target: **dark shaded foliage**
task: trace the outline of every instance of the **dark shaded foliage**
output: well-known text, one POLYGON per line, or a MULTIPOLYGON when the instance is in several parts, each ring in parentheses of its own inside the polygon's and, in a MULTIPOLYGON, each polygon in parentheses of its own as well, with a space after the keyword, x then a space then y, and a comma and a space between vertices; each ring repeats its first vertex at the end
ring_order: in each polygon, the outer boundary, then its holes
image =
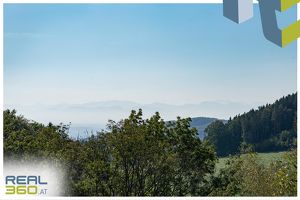
POLYGON ((287 150, 295 146, 295 142, 297 135, 297 93, 289 95, 278 100, 274 103, 259 107, 257 110, 252 109, 248 112, 241 115, 238 115, 231 119, 225 124, 221 121, 217 121, 209 125, 206 129, 207 137, 204 139, 215 145, 218 156, 225 156, 231 154, 235 154, 245 150, 244 146, 248 147, 251 146, 255 151, 260 152, 278 151, 287 150))

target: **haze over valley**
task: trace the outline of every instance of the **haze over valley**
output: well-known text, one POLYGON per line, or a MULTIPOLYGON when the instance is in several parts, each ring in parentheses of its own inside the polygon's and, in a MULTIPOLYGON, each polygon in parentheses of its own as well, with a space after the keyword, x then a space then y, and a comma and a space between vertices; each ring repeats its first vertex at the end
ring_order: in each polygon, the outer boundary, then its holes
MULTIPOLYGON (((211 123, 215 119, 223 119, 227 120, 230 116, 234 116, 238 113, 242 113, 252 108, 252 105, 235 102, 223 101, 207 101, 196 104, 189 104, 175 105, 160 103, 142 104, 131 101, 98 101, 96 102, 92 102, 80 104, 67 104, 49 105, 39 104, 22 106, 14 105, 5 105, 5 109, 16 109, 20 115, 21 114, 33 120, 46 124, 50 122, 57 124, 62 123, 67 124, 71 121, 70 135, 73 137, 85 137, 90 134, 105 128, 109 119, 116 121, 118 121, 129 116, 130 110, 136 110, 141 108, 145 117, 149 117, 158 111, 163 119, 167 121, 176 119, 177 116, 184 117, 190 117, 195 118, 199 117, 208 118, 211 123)), ((200 130, 202 139, 204 128, 201 121, 200 124, 195 122, 195 126, 201 126, 200 130)), ((209 123, 203 121, 203 123, 208 125, 209 123)), ((259 106, 261 103, 257 103, 259 106)))

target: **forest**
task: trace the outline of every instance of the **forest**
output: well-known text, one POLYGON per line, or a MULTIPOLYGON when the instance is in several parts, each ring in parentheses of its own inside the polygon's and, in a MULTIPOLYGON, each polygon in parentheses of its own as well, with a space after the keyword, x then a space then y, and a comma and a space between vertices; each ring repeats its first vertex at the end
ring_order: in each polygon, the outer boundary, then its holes
POLYGON ((268 104, 260 107, 256 110, 253 109, 246 113, 236 116, 232 119, 230 118, 227 123, 220 121, 216 121, 210 124, 205 130, 206 134, 205 140, 206 140, 213 144, 217 152, 218 156, 227 156, 231 154, 235 154, 242 153, 251 149, 257 152, 270 152, 287 150, 296 146, 297 132, 297 94, 295 93, 290 95, 283 97, 272 104, 268 104))
POLYGON ((60 124, 56 125, 50 123, 46 125, 27 119, 23 116, 17 114, 16 110, 4 110, 4 162, 9 159, 28 160, 32 158, 45 158, 60 162, 67 168, 66 172, 67 182, 65 196, 293 196, 297 195, 297 159, 295 138, 297 134, 296 127, 296 93, 285 97, 270 105, 263 106, 256 110, 237 116, 225 123, 218 120, 206 128, 207 136, 202 142, 199 138, 196 129, 191 126, 191 118, 178 118, 174 121, 165 123, 158 112, 148 119, 144 119, 142 110, 132 111, 128 117, 118 122, 110 120, 107 125, 107 129, 85 139, 71 139, 68 135, 69 125, 60 124), (287 150, 281 160, 275 161, 268 166, 262 165, 256 155, 255 151, 280 150, 287 150), (219 156, 232 154, 225 167, 217 173, 215 168, 219 156))

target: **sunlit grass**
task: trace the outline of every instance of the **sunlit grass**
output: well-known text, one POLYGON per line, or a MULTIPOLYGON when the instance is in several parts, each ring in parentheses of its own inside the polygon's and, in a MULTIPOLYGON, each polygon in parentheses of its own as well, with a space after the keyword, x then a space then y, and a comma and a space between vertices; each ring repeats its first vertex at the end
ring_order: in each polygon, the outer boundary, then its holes
MULTIPOLYGON (((281 159, 285 152, 283 151, 284 152, 279 152, 261 153, 257 153, 259 161, 260 162, 265 165, 269 165, 270 163, 274 161, 279 160, 281 159)), ((224 168, 226 164, 226 162, 229 158, 230 157, 225 157, 223 158, 219 158, 219 159, 216 165, 216 173, 218 173, 220 169, 224 168)))

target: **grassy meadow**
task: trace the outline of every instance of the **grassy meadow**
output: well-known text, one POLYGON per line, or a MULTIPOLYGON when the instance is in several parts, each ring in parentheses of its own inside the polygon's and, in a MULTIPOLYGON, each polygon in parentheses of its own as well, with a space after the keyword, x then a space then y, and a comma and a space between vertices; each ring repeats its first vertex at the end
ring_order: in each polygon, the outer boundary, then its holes
MULTIPOLYGON (((268 165, 272 162, 275 161, 282 159, 282 156, 287 152, 283 151, 281 152, 277 152, 261 153, 257 153, 259 161, 262 163, 267 166, 268 165)), ((218 173, 220 169, 224 168, 229 157, 221 157, 223 158, 219 158, 217 163, 216 164, 216 173, 218 173)))

